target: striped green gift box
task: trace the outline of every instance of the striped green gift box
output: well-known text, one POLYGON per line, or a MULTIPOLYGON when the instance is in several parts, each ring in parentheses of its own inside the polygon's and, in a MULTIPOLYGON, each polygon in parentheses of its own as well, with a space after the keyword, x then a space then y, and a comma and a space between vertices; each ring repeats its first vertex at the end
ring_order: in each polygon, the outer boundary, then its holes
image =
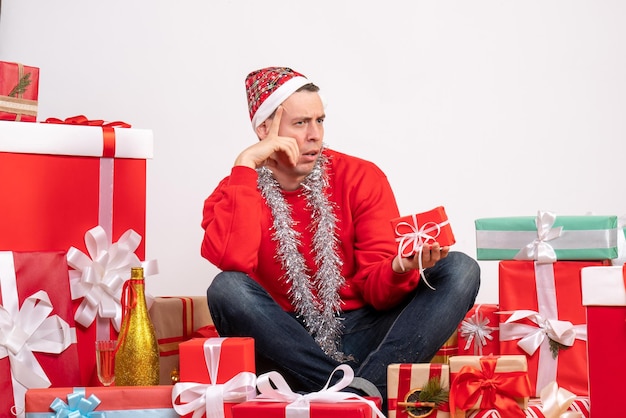
POLYGON ((485 218, 475 220, 477 256, 478 260, 536 260, 540 262, 553 262, 557 260, 597 260, 612 259, 618 256, 617 244, 618 222, 617 216, 598 216, 594 215, 576 216, 557 216, 553 213, 540 211, 536 217, 532 216, 485 218))

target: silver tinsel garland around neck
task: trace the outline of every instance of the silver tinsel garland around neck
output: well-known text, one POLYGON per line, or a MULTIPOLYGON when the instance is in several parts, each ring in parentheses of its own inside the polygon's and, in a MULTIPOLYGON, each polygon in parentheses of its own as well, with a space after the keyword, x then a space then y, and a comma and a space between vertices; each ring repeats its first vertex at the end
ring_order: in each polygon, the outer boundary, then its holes
POLYGON ((258 187, 273 215, 273 240, 278 241, 277 258, 286 274, 283 278, 290 286, 289 297, 297 312, 303 319, 308 331, 327 355, 339 361, 345 360, 344 354, 338 350, 337 343, 342 331, 339 315, 340 311, 340 303, 339 290, 346 280, 341 275, 342 261, 337 253, 336 218, 332 204, 329 200, 326 192, 328 181, 326 173, 327 157, 322 154, 318 159, 314 168, 301 185, 303 194, 311 211, 311 222, 310 227, 313 232, 313 251, 317 269, 312 278, 306 266, 305 259, 300 250, 300 234, 294 228, 295 222, 292 217, 291 208, 287 202, 278 183, 268 167, 258 168, 258 187))

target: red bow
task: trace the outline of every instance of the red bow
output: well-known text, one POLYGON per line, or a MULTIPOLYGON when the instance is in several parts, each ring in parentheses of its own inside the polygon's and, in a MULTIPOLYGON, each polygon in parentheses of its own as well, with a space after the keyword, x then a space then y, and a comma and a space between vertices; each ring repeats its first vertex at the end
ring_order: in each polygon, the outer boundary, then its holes
POLYGON ((108 122, 106 123, 102 120, 91 120, 87 119, 84 115, 78 115, 76 116, 70 117, 63 120, 56 118, 47 118, 44 123, 65 124, 80 125, 93 126, 110 127, 114 127, 129 128, 132 126, 126 122, 120 121, 108 122))
POLYGON ((456 407, 464 411, 474 409, 476 404, 480 399, 479 409, 497 409, 503 416, 524 418, 525 414, 513 398, 528 397, 531 393, 530 384, 527 372, 518 371, 510 372, 495 372, 497 357, 489 356, 480 358, 481 369, 479 370, 471 366, 463 366, 452 384, 450 396, 450 410, 454 412, 456 407))

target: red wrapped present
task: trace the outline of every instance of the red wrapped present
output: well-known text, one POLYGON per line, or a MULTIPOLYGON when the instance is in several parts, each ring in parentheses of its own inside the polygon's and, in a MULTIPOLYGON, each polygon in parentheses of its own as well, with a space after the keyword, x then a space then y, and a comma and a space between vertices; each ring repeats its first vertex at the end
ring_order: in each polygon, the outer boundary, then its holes
POLYGON ((223 413, 227 418, 231 416, 231 408, 237 403, 252 399, 256 394, 256 375, 254 349, 254 339, 249 337, 239 337, 217 338, 193 338, 179 344, 180 366, 180 382, 175 384, 172 394, 172 401, 176 409, 181 415, 190 416, 192 412, 209 416, 216 416, 211 413, 223 413))
POLYGON ((458 355, 480 355, 499 354, 499 319, 497 313, 500 309, 498 304, 476 304, 466 315, 464 319, 458 328, 458 355))
MULTIPOLYGON (((78 122, 86 125, 38 123, 34 124, 0 121, 0 232, 0 249, 19 251, 67 251, 72 247, 89 254, 105 249, 117 247, 112 242, 123 242, 125 246, 136 245, 135 255, 143 261, 145 253, 145 242, 136 238, 145 236, 146 168, 146 158, 152 158, 152 132, 148 130, 102 126, 89 126, 90 121, 81 118, 78 122), (83 238, 97 225, 105 231, 93 237, 83 238), (88 247, 92 240, 96 241, 91 252, 88 247)), ((114 331, 97 337, 93 324, 87 328, 79 323, 77 330, 81 361, 82 385, 98 385, 95 370, 94 340, 105 339, 115 338, 114 331)), ((74 309, 78 310, 83 301, 81 297, 75 301, 74 309)), ((107 318, 111 316, 111 310, 104 307, 102 312, 107 318)))
POLYGON ((431 360, 430 363, 448 364, 450 356, 451 357, 459 354, 458 345, 458 332, 454 331, 452 335, 448 339, 439 349, 431 360))
POLYGON ((193 338, 179 344, 180 366, 180 382, 214 383, 221 384, 231 379, 240 372, 250 372, 256 375, 254 345, 254 339, 250 337, 230 337, 226 338, 193 338))
MULTIPOLYGON (((526 418, 590 418, 588 397, 578 397, 570 392, 558 387, 555 382, 553 382, 542 390, 542 394, 540 398, 533 398, 529 400, 527 408, 524 411, 526 418)), ((507 418, 496 409, 471 411, 466 418, 507 418)))
POLYGON ((320 418, 334 417, 349 418, 370 418, 376 416, 384 418, 384 414, 380 410, 381 398, 366 398, 350 393, 340 391, 351 383, 355 372, 346 364, 337 367, 322 390, 304 395, 293 392, 284 379, 278 372, 269 372, 258 377, 257 385, 260 395, 256 399, 238 404, 232 407, 232 418, 282 418, 297 417, 320 418), (343 377, 331 387, 330 383, 333 375, 339 370, 343 371, 343 377))
POLYGON ((522 354, 528 357, 529 374, 534 397, 539 396, 540 390, 552 381, 556 381, 558 385, 580 396, 588 395, 587 378, 586 316, 582 302, 580 278, 580 271, 583 267, 603 265, 603 261, 558 261, 554 263, 540 263, 532 261, 501 261, 499 265, 499 302, 502 313, 500 323, 500 354, 522 354))
POLYGON ((626 373, 626 362, 624 358, 624 347, 626 347, 626 265, 622 266, 598 267, 584 267, 581 272, 583 303, 586 307, 588 335, 589 399, 593 410, 592 417, 610 417, 619 415, 618 396, 626 391, 626 384, 624 380, 626 373))
POLYGON ((20 63, 8 62, 4 62, 0 61, 0 120, 4 120, 30 122, 35 122, 37 116, 38 102, 39 68, 24 65, 20 63))
MULTIPOLYGON (((421 254, 424 245, 437 242, 442 246, 451 246, 456 242, 447 216, 444 207, 440 206, 426 212, 397 218, 391 220, 391 224, 395 234, 398 245, 398 255, 400 258, 400 265, 404 269, 402 258, 411 256, 414 254, 421 254)), ((421 257, 419 257, 421 279, 432 289, 433 289, 424 276, 421 264, 421 257)))
POLYGON ((466 411, 490 409, 496 409, 508 418, 523 417, 530 395, 530 383, 528 377, 526 356, 520 355, 505 355, 503 356, 455 356, 450 359, 450 404, 451 416, 458 418, 465 418, 466 411))
POLYGON ((26 394, 26 413, 25 418, 64 417, 123 417, 178 418, 179 416, 173 409, 171 401, 171 386, 112 386, 106 387, 31 389, 26 394))
POLYGON ((414 403, 420 399, 420 393, 434 379, 437 384, 433 392, 433 396, 449 392, 449 365, 428 363, 414 364, 402 363, 404 364, 389 364, 387 376, 388 388, 388 418, 410 418, 416 416, 427 416, 433 418, 450 418, 448 400, 439 404, 430 399, 421 401, 433 403, 435 405, 410 405, 409 401, 414 403))
POLYGON ((64 252, 10 252, 0 251, 0 416, 13 416, 13 412, 23 415, 25 394, 27 389, 80 384, 80 376, 68 276, 68 268, 64 252))
POLYGON ((390 221, 396 237, 396 241, 400 244, 398 252, 404 257, 408 257, 417 252, 422 245, 437 242, 442 246, 450 246, 454 244, 455 240, 449 220, 443 206, 439 206, 427 212, 400 217, 390 221))
MULTIPOLYGON (((200 332, 212 323, 206 296, 196 296, 192 297, 155 297, 149 311, 155 330, 159 345, 160 365, 160 384, 172 384, 174 377, 178 375, 179 365, 179 344, 194 337, 196 332, 200 332)), ((211 337, 218 337, 217 331, 211 337)))

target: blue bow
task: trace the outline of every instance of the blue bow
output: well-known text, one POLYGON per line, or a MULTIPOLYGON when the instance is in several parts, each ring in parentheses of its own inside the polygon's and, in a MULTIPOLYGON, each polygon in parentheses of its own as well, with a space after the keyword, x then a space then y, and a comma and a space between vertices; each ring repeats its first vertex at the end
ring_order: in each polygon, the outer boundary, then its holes
POLYGON ((50 407, 55 413, 54 418, 106 418, 105 412, 94 412, 101 402, 99 398, 94 393, 87 398, 85 396, 85 388, 75 388, 73 393, 69 393, 67 396, 67 403, 57 397, 51 404, 50 407))

